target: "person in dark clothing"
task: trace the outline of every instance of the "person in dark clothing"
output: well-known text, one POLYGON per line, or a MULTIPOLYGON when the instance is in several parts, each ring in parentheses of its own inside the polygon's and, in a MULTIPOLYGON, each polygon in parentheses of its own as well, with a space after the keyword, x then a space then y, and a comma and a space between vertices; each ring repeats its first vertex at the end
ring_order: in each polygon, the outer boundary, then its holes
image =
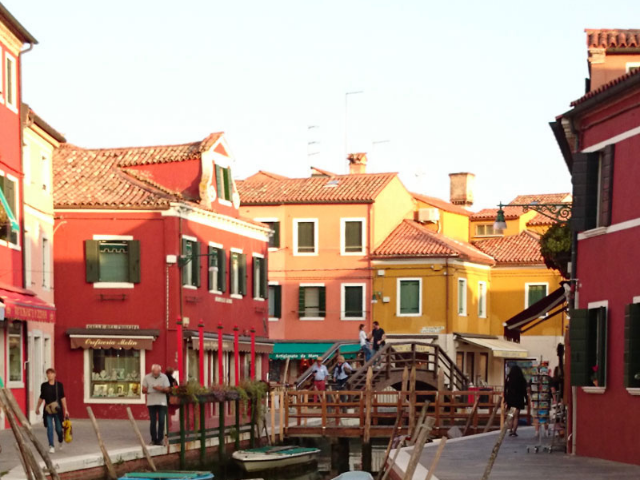
POLYGON ((560 370, 560 367, 556 366, 554 370, 553 376, 551 380, 551 390, 553 398, 555 403, 561 403, 563 395, 563 386, 564 380, 560 370))
POLYGON ((373 323, 373 329, 371 334, 372 340, 373 349, 376 354, 380 349, 382 347, 386 344, 385 340, 386 338, 386 334, 384 330, 379 326, 379 322, 375 321, 373 323))
POLYGON ((46 372, 48 380, 41 385, 41 392, 35 412, 39 416, 40 408, 44 402, 45 406, 43 416, 43 421, 47 429, 47 434, 49 445, 49 453, 55 453, 54 438, 54 427, 58 438, 60 451, 63 446, 63 434, 62 423, 69 415, 64 390, 64 385, 60 382, 56 381, 56 372, 53 368, 49 368, 46 372))
POLYGON ((521 368, 517 365, 513 365, 510 370, 505 383, 504 398, 508 409, 514 408, 516 409, 512 421, 510 436, 517 436, 517 432, 520 410, 524 409, 528 401, 527 388, 527 383, 521 368))

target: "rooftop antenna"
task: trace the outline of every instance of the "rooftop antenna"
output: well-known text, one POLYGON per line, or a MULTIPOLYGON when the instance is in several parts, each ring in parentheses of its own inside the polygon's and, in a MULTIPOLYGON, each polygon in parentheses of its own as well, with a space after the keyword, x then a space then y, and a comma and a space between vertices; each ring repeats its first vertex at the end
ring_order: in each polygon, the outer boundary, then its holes
MULTIPOLYGON (((309 139, 308 138, 307 147, 307 160, 310 171, 312 167, 311 162, 311 157, 320 153, 318 149, 318 151, 312 151, 313 145, 319 145, 321 141, 317 141, 309 139)), ((320 127, 316 125, 310 125, 306 128, 308 128, 308 135, 310 135, 311 130, 315 129, 319 129, 320 127)))
POLYGON ((344 142, 344 157, 346 164, 346 173, 349 173, 349 166, 348 157, 349 153, 348 144, 348 100, 350 95, 365 93, 362 91, 352 91, 345 93, 345 119, 344 142))

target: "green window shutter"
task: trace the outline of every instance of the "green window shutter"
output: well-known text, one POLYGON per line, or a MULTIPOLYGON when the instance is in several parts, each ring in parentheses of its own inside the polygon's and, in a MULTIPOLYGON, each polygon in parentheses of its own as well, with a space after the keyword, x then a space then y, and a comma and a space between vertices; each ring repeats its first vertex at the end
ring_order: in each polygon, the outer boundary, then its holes
POLYGON ((268 294, 268 258, 264 257, 260 263, 261 269, 261 277, 260 275, 261 283, 261 288, 262 298, 267 298, 268 294))
POLYGON ((218 266, 218 252, 216 247, 208 246, 207 254, 208 274, 208 290, 214 290, 214 273, 216 276, 215 281, 220 277, 215 273, 213 269, 218 266))
POLYGON ((216 165, 215 167, 216 175, 216 186, 218 198, 223 199, 224 199, 224 180, 223 169, 220 167, 216 165))
POLYGON ((597 377, 599 386, 606 386, 607 356, 607 339, 608 335, 607 320, 607 307, 600 307, 597 308, 594 316, 597 330, 596 359, 596 365, 598 365, 598 371, 596 377, 597 377))
POLYGON ((193 242, 193 259, 191 263, 192 269, 193 267, 192 274, 192 281, 194 286, 199 287, 201 286, 200 253, 200 243, 196 241, 197 242, 193 242))
POLYGON ((226 197, 224 197, 228 200, 232 200, 233 185, 233 181, 232 179, 231 168, 229 167, 225 169, 225 191, 226 197))
POLYGON ((317 287, 319 291, 319 311, 320 317, 325 317, 326 315, 326 287, 317 287))
POLYGON ((299 287, 299 301, 298 316, 300 317, 304 317, 305 315, 305 287, 299 287))
MULTIPOLYGON (((181 280, 182 285, 187 285, 187 272, 190 267, 191 269, 191 262, 189 262, 184 264, 181 270, 182 282, 181 280)), ((189 241, 183 238, 181 240, 181 251, 183 256, 189 255, 189 249, 188 245, 189 241)), ((186 262, 189 260, 185 257, 184 260, 186 262)))
POLYGON ((253 298, 261 298, 260 285, 256 285, 256 278, 258 278, 261 273, 260 261, 261 259, 257 257, 253 257, 253 269, 252 267, 253 275, 252 282, 253 298))
POLYGON ((572 229, 577 232, 590 229, 596 227, 597 214, 598 210, 597 199, 599 156, 598 152, 592 153, 575 153, 573 156, 572 179, 573 191, 573 201, 571 223, 572 229))
POLYGON ((247 291, 247 258, 246 254, 239 254, 239 267, 238 271, 239 275, 239 287, 241 295, 246 295, 247 291))
POLYGON ((274 285, 273 290, 274 312, 275 318, 282 318, 282 289, 281 285, 274 285))
POLYGON ((219 277, 218 282, 220 292, 226 292, 227 288, 227 268, 226 251, 223 249, 219 249, 219 257, 218 261, 219 271, 218 270, 219 277))
POLYGON ((345 221, 345 244, 344 248, 345 252, 358 252, 362 251, 362 222, 358 221, 345 221))
POLYGON ((591 374, 591 368, 589 350, 590 331, 589 312, 587 309, 577 309, 570 312, 569 335, 571 362, 570 360, 571 380, 571 386, 588 386, 592 385, 591 374))
POLYGON ((85 251, 86 273, 86 281, 89 283, 94 283, 99 281, 99 242, 94 240, 85 240, 85 251))
MULTIPOLYGON (((4 188, 5 196, 10 209, 13 213, 16 220, 18 219, 18 215, 16 201, 16 182, 5 178, 5 183, 4 188)), ((8 227, 8 239, 12 244, 17 245, 18 243, 18 230, 12 228, 10 221, 8 227)))
POLYGON ((401 281, 400 288, 400 314, 415 314, 419 313, 419 299, 420 295, 419 288, 419 282, 414 280, 408 281, 401 281))
POLYGON ((613 184, 614 162, 614 153, 615 145, 612 144, 605 147, 601 157, 600 180, 600 192, 599 219, 598 226, 609 226, 611 223, 613 184))
POLYGON ((625 326, 624 359, 624 386, 627 388, 640 388, 640 303, 630 304, 625 306, 625 326))
POLYGON ((531 306, 541 300, 547 296, 547 285, 529 285, 528 294, 528 306, 531 306))
POLYGON ((129 268, 129 282, 134 283, 140 283, 141 279, 141 275, 140 240, 133 240, 128 242, 129 268))

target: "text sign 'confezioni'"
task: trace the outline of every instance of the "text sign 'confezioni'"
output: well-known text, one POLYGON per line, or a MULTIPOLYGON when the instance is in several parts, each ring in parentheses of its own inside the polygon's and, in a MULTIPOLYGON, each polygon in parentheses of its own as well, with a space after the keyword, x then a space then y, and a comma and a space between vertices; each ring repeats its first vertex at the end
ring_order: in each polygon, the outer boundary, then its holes
POLYGON ((127 350, 131 349, 142 350, 151 350, 153 342, 153 338, 108 338, 94 337, 90 338, 84 337, 71 337, 71 348, 94 349, 123 349, 127 350))

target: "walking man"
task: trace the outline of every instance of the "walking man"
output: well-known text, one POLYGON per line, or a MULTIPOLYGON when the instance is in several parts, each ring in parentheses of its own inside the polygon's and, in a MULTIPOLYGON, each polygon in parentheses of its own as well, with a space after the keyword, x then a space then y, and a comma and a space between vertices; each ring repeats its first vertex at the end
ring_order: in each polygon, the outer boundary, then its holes
POLYGON ((42 383, 40 397, 38 401, 35 413, 39 416, 41 404, 45 404, 43 415, 43 420, 47 430, 47 434, 49 445, 49 453, 55 453, 54 428, 58 438, 59 446, 59 450, 62 450, 63 444, 63 434, 62 423, 69 415, 64 390, 63 383, 56 381, 56 371, 52 368, 46 369, 47 382, 42 383))
POLYGON ((373 323, 373 330, 371 335, 372 337, 374 354, 378 352, 385 344, 386 334, 384 330, 379 326, 379 322, 375 321, 373 323))
MULTIPOLYGON (((326 379, 329 375, 328 369, 322 362, 322 357, 317 357, 316 362, 312 368, 312 372, 314 376, 314 384, 313 389, 320 391, 326 391, 326 379)), ((316 396, 314 401, 319 402, 318 396, 316 396)))
MULTIPOLYGON (((338 356, 336 367, 335 365, 333 373, 333 378, 336 383, 336 390, 340 391, 345 390, 347 381, 349 376, 352 372, 352 368, 345 360, 343 354, 338 356)), ((340 401, 345 402, 346 400, 346 396, 340 396, 340 401)))
POLYGON ((170 383, 168 377, 161 372, 161 366, 157 364, 153 364, 151 373, 145 376, 142 383, 142 392, 148 396, 146 401, 150 418, 150 425, 151 445, 163 445, 165 425, 165 420, 167 413, 167 394, 170 393, 170 383))

